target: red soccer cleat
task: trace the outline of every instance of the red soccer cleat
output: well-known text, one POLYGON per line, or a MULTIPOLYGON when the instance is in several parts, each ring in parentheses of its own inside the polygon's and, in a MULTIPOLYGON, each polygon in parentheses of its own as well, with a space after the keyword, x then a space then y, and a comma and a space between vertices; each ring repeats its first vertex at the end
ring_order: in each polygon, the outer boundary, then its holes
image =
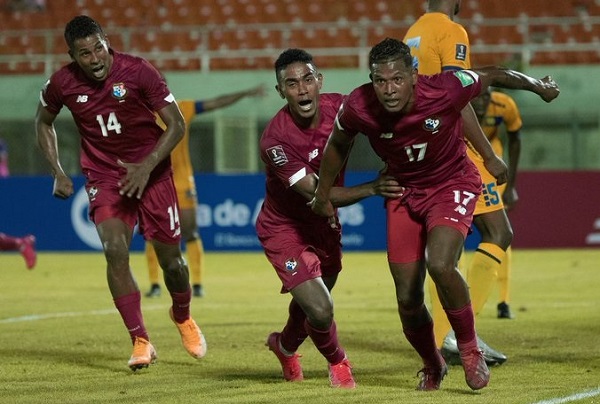
POLYGON ((32 269, 36 266, 37 255, 35 247, 36 240, 34 235, 28 235, 20 239, 20 245, 19 250, 24 259, 26 263, 27 269, 32 269))
POLYGON ((299 361, 300 355, 296 353, 290 356, 284 354, 280 348, 280 343, 281 333, 274 332, 269 335, 265 345, 275 354, 281 364, 284 378, 287 381, 298 382, 303 380, 303 374, 301 365, 299 361))
POLYGON ((467 384, 471 389, 476 390, 482 389, 488 385, 490 378, 490 372, 482 352, 479 348, 471 348, 460 352, 460 354, 465 374, 465 379, 467 384))
POLYGON ((343 361, 335 365, 329 364, 329 375, 331 386, 336 388, 353 389, 356 387, 356 384, 351 371, 352 368, 350 363, 346 357, 343 361))

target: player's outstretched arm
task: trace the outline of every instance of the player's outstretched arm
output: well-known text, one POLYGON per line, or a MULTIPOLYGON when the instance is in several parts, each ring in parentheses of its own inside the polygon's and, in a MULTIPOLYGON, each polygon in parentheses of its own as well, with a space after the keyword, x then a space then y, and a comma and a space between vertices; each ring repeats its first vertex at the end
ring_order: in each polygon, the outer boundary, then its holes
POLYGON ((57 138, 56 132, 53 123, 56 118, 56 114, 52 114, 39 102, 35 118, 35 127, 37 142, 44 156, 50 165, 52 174, 54 178, 53 192, 53 196, 63 199, 70 197, 74 191, 72 180, 65 173, 60 162, 59 157, 57 138))
POLYGON ((560 95, 560 90, 557 84, 550 76, 546 76, 541 79, 537 79, 515 70, 501 67, 485 67, 482 68, 471 69, 479 74, 482 85, 482 92, 486 90, 490 86, 503 88, 525 90, 538 94, 545 102, 550 102, 560 95))

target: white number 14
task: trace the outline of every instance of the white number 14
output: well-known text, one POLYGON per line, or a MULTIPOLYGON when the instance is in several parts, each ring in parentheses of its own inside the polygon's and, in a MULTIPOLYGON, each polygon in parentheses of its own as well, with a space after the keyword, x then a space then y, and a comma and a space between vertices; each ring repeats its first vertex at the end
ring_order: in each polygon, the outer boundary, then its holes
POLYGON ((119 123, 115 113, 111 112, 108 117, 106 124, 101 114, 96 116, 96 118, 100 126, 102 133, 103 137, 108 137, 108 131, 114 131, 118 134, 121 134, 121 124, 119 123))

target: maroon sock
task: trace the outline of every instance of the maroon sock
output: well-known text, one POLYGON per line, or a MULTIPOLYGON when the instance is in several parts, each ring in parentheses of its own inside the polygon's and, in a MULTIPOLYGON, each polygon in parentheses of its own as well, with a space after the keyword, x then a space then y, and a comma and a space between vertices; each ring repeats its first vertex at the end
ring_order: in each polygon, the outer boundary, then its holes
POLYGON ((474 316, 471 303, 469 303, 460 309, 445 309, 449 321, 455 333, 455 334, 459 348, 464 347, 469 347, 474 344, 475 347, 477 347, 475 327, 474 324, 474 316))
POLYGON ((333 321, 329 329, 325 330, 320 330, 312 327, 307 320, 305 323, 305 327, 315 346, 330 364, 338 364, 346 357, 345 352, 339 344, 337 334, 337 329, 335 321, 333 321))
POLYGON ((434 333, 433 322, 429 322, 419 327, 411 329, 402 329, 407 339, 421 357, 426 367, 440 368, 441 362, 441 355, 438 350, 436 345, 434 333))
POLYGON ((11 237, 3 233, 0 233, 0 251, 14 251, 19 250, 21 243, 21 239, 15 237, 11 237))
POLYGON ((190 306, 192 294, 191 286, 190 288, 189 285, 187 291, 183 292, 170 292, 172 299, 173 303, 172 308, 174 320, 178 323, 182 323, 186 321, 190 316, 190 306))
POLYGON ((140 337, 149 340, 149 339, 143 320, 141 309, 141 295, 139 291, 113 299, 114 303, 121 316, 126 327, 127 328, 133 343, 136 337, 140 337))
POLYGON ((296 352, 300 346, 308 336, 305 326, 306 315, 298 303, 292 299, 289 306, 289 316, 286 324, 281 334, 281 344, 284 349, 289 352, 296 352))

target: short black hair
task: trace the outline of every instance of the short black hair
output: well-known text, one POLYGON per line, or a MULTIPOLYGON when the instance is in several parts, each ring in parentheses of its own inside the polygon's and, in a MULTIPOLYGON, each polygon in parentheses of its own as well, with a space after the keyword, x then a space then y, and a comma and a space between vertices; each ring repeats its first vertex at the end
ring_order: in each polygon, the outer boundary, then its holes
POLYGON ((75 17, 67 23, 64 33, 64 37, 69 49, 73 49, 75 40, 99 34, 104 38, 105 34, 100 24, 89 16, 81 15, 75 17))
POLYGON ((393 38, 388 37, 374 46, 369 53, 369 67, 373 64, 389 62, 395 60, 402 60, 407 68, 412 66, 413 58, 410 52, 410 48, 403 42, 393 38))
POLYGON ((309 64, 309 63, 314 65, 314 63, 312 55, 306 51, 302 49, 290 48, 281 53, 277 59, 274 64, 276 76, 277 81, 279 81, 279 72, 284 69, 291 64, 298 62, 303 63, 309 64))

